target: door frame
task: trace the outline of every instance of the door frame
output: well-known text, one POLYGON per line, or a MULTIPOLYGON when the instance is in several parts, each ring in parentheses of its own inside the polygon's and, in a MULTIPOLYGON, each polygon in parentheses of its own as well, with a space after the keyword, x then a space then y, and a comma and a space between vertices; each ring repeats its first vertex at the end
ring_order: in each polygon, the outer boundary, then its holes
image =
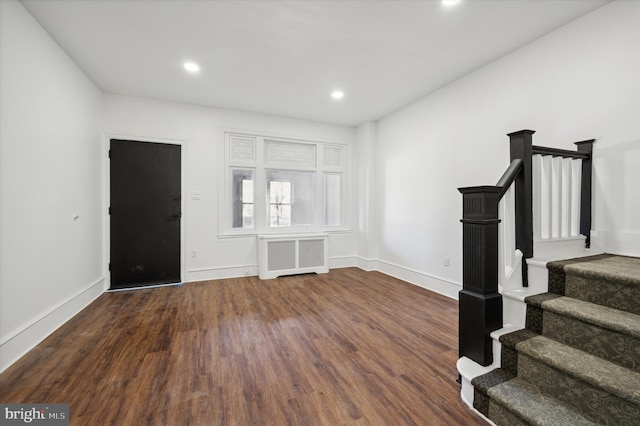
MULTIPOLYGON (((180 282, 183 283, 187 275, 187 244, 186 221, 188 217, 186 194, 186 187, 187 141, 185 140, 163 138, 111 132, 105 132, 103 135, 103 165, 104 187, 103 201, 102 211, 104 215, 103 226, 104 251, 103 255, 104 287, 104 291, 109 291, 111 284, 111 275, 109 270, 110 256, 110 217, 108 210, 110 203, 110 161, 109 157, 110 143, 111 139, 129 140, 133 141, 177 145, 181 145, 181 205, 182 217, 180 223, 180 282)), ((139 288, 153 288, 153 286, 147 286, 139 288)), ((133 290, 134 288, 125 290, 133 290)))

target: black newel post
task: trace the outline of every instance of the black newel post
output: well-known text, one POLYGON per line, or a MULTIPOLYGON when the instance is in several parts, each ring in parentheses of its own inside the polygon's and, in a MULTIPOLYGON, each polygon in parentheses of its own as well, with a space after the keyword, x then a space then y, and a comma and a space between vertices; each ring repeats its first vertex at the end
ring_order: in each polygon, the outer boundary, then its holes
POLYGON ((536 132, 531 130, 523 130, 508 134, 510 138, 510 153, 511 161, 518 159, 522 159, 522 172, 518 174, 515 180, 515 198, 516 248, 520 250, 523 254, 522 265, 522 281, 524 287, 528 287, 528 275, 526 259, 533 257, 533 219, 532 196, 532 135, 536 132))
POLYGON ((574 143, 577 145, 577 151, 589 154, 588 158, 582 160, 581 194, 580 205, 580 234, 587 236, 585 244, 586 248, 590 247, 591 216, 592 178, 592 162, 593 144, 596 139, 592 139, 574 143))
POLYGON ((465 356, 484 366, 489 366, 493 362, 492 344, 490 333, 502 327, 503 321, 502 296, 498 292, 498 205, 502 188, 494 186, 459 188, 463 196, 463 217, 461 221, 463 225, 463 289, 459 293, 459 357, 465 356))

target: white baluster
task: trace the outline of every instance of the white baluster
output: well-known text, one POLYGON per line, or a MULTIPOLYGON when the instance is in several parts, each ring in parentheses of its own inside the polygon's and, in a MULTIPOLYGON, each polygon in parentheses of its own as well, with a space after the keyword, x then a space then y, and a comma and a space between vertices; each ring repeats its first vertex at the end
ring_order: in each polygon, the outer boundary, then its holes
POLYGON ((560 185, 561 191, 561 216, 560 237, 565 238, 569 237, 571 231, 572 205, 571 203, 572 199, 572 169, 571 171, 572 162, 572 158, 561 158, 561 181, 560 185))
POLYGON ((575 237, 579 235, 580 229, 580 210, 581 188, 582 159, 572 159, 572 173, 571 210, 571 236, 575 237))
POLYGON ((515 243, 515 185, 512 184, 504 195, 499 204, 499 217, 500 221, 498 227, 499 236, 498 241, 498 273, 498 277, 499 285, 506 286, 508 280, 512 275, 515 265, 516 260, 515 243))
POLYGON ((532 157, 533 221, 534 241, 540 241, 575 237, 579 236, 580 220, 580 205, 582 160, 550 156, 535 155, 532 157))
POLYGON ((503 197, 500 201, 498 207, 498 216, 499 220, 498 227, 498 284, 501 288, 500 292, 503 291, 506 284, 505 269, 505 223, 505 198, 503 197))
POLYGON ((552 165, 551 172, 552 170, 551 187, 551 238, 561 238, 562 212, 562 157, 552 157, 552 165))
POLYGON ((551 207, 552 195, 551 191, 552 183, 551 185, 552 177, 552 156, 543 156, 541 166, 541 186, 540 188, 541 192, 540 203, 541 201, 540 209, 541 213, 540 217, 541 225, 541 239, 547 239, 551 238, 551 219, 552 211, 551 207))
POLYGON ((533 225, 533 233, 534 241, 538 241, 542 239, 542 204, 543 173, 542 156, 538 154, 532 156, 532 203, 533 225))
POLYGON ((505 226, 508 229, 505 236, 506 240, 506 252, 508 257, 507 270, 508 275, 510 275, 514 268, 515 262, 515 220, 515 185, 512 184, 505 195, 506 199, 505 203, 508 214, 507 215, 508 220, 505 226))

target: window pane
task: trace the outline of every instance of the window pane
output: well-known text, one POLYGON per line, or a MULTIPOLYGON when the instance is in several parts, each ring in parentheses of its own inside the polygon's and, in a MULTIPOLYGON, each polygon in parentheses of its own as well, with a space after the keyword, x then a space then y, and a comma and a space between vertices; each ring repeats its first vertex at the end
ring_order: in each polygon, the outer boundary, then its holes
POLYGON ((324 178, 325 212, 325 225, 330 226, 341 226, 341 174, 325 174, 324 178))
POLYGON ((283 226, 306 225, 314 224, 315 176, 315 172, 309 172, 282 170, 267 170, 267 199, 268 203, 267 214, 267 222, 268 226, 283 226))
POLYGON ((243 228, 253 228, 253 204, 243 204, 242 211, 243 228))
POLYGON ((269 181, 269 191, 270 203, 274 203, 291 204, 291 198, 292 183, 289 181, 274 181, 269 181))
POLYGON ((281 226, 291 226, 291 205, 270 205, 270 226, 276 227, 281 226))
POLYGON ((253 228, 253 178, 253 170, 237 169, 232 169, 232 189, 231 193, 232 199, 232 224, 233 228, 253 228))
POLYGON ((242 199, 243 203, 253 203, 253 180, 246 179, 242 179, 242 199))

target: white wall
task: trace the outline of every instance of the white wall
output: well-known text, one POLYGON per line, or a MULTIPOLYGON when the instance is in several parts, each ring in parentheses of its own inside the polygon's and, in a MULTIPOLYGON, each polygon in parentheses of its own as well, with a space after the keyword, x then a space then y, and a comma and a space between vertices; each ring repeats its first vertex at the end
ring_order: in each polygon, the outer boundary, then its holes
POLYGON ((640 255, 640 222, 637 217, 640 206, 640 81, 640 1, 618 1, 607 5, 575 21, 381 120, 378 124, 376 193, 380 228, 378 251, 382 270, 388 269, 394 274, 453 296, 462 282, 461 199, 457 187, 495 184, 508 165, 508 139, 504 134, 523 129, 535 129, 534 144, 575 150, 572 142, 595 138, 594 242, 609 251, 640 255), (444 257, 450 257, 450 267, 444 266, 444 257))
POLYGON ((376 251, 377 245, 378 224, 376 202, 376 173, 375 166, 376 144, 377 138, 376 133, 377 123, 368 121, 357 128, 355 148, 354 150, 353 173, 356 183, 355 199, 354 203, 356 207, 354 211, 356 219, 354 226, 357 238, 357 251, 359 258, 358 266, 366 270, 378 269, 377 261, 378 255, 376 251))
MULTIPOLYGON (((188 281, 222 278, 242 275, 249 269, 251 275, 257 275, 257 244, 255 236, 247 238, 219 238, 219 215, 224 206, 220 203, 219 180, 222 175, 220 159, 223 129, 257 132, 267 135, 277 135, 342 143, 353 145, 355 138, 355 128, 331 125, 300 120, 160 101, 106 94, 104 98, 104 118, 103 127, 106 137, 113 135, 150 140, 160 140, 167 139, 183 141, 186 158, 186 210, 183 215, 186 225, 187 276, 182 278, 188 281), (200 192, 201 200, 191 200, 191 192, 200 192), (197 251, 197 258, 191 258, 192 249, 197 251)), ((329 244, 330 262, 331 267, 355 265, 356 239, 352 233, 330 234, 329 244)))
POLYGON ((17 1, 1 0, 0 5, 0 309, 0 371, 6 367, 96 297, 103 291, 101 202, 102 194, 99 123, 101 110, 101 93, 17 1))

